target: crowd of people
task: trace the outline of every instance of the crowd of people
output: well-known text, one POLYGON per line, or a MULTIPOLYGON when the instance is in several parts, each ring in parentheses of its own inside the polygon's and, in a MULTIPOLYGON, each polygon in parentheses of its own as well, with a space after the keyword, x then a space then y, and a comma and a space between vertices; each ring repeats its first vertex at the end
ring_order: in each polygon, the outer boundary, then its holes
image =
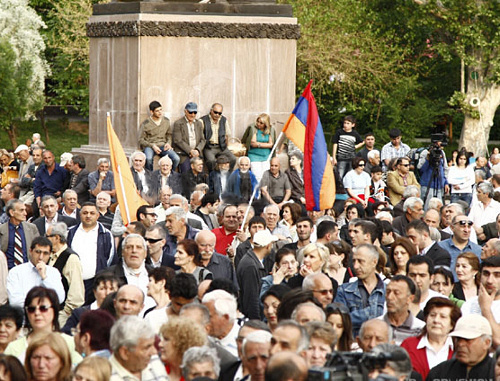
POLYGON ((500 198, 500 155, 496 152, 486 159, 461 150, 447 160, 440 140, 425 150, 413 150, 402 142, 400 130, 390 130, 390 141, 378 151, 374 134, 358 135, 355 118, 348 115, 332 139, 336 197, 330 210, 306 211, 301 152, 290 141, 278 142, 269 115, 260 114, 242 137, 242 147, 230 146, 228 134, 231 130, 220 103, 213 104, 208 114, 197 119, 198 107, 193 101, 186 104, 183 117, 171 125, 158 101, 149 104, 150 116, 141 124, 137 150, 130 157, 131 170, 137 190, 147 203, 135 211, 136 220, 124 226, 108 158, 100 158, 93 172, 86 168, 85 157, 64 152, 59 161, 36 133, 32 145, 19 145, 13 152, 1 151, 0 278, 0 379, 45 381, 190 380, 250 381, 307 380, 309 370, 363 358, 360 353, 387 360, 369 364, 365 377, 390 380, 439 380, 478 379, 491 380, 500 377, 495 352, 500 343, 500 198), (269 157, 277 142, 276 155, 269 157))

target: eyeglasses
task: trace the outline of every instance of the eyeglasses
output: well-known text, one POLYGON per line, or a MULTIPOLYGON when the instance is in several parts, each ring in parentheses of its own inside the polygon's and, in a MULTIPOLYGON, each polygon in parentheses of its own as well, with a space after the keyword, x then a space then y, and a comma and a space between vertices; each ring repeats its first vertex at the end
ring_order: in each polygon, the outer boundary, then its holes
POLYGON ((471 221, 466 220, 462 220, 454 223, 455 225, 458 224, 461 226, 469 226, 469 227, 473 225, 473 222, 471 221))
POLYGON ((188 111, 186 110, 188 114, 194 115, 197 114, 197 111, 188 111))
POLYGON ((56 236, 58 235, 52 234, 45 234, 46 239, 47 238, 51 238, 56 236))
POLYGON ((364 167, 366 165, 364 163, 360 163, 359 165, 360 167, 364 167))
POLYGON ((408 167, 411 165, 409 164, 400 164, 401 166, 408 167))
POLYGON ((312 291, 320 294, 323 296, 327 296, 325 295, 332 294, 333 296, 333 289, 323 289, 321 290, 314 290, 312 291))
POLYGON ((162 238, 155 239, 153 238, 145 238, 146 241, 150 243, 156 243, 164 239, 162 238))
POLYGON ((213 113, 217 115, 222 115, 222 112, 217 112, 219 111, 212 110, 213 113))
POLYGON ((37 308, 41 313, 45 313, 49 311, 52 307, 51 305, 39 305, 35 306, 29 306, 25 307, 26 311, 31 314, 36 312, 37 308))

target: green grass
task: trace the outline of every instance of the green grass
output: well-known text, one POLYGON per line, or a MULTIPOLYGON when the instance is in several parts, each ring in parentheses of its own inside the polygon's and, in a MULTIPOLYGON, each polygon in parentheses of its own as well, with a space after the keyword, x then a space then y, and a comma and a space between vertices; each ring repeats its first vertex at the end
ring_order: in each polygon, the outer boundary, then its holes
MULTIPOLYGON (((17 131, 18 136, 17 141, 18 144, 25 144, 26 140, 31 138, 32 134, 36 132, 40 133, 42 141, 46 144, 46 147, 54 152, 57 162, 62 152, 69 152, 74 148, 80 147, 82 145, 88 144, 88 129, 83 133, 69 128, 69 122, 65 119, 59 119, 57 120, 46 120, 49 133, 49 143, 45 140, 44 132, 39 121, 34 121, 20 122, 16 125, 18 126, 17 131)), ((0 148, 5 148, 9 150, 13 149, 12 145, 6 132, 0 133, 0 148)))

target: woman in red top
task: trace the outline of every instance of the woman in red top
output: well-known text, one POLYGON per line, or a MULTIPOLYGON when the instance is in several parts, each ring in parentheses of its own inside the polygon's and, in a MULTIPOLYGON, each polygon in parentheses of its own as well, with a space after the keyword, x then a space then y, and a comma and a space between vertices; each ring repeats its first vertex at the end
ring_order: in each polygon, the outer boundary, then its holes
POLYGON ((405 348, 409 354, 412 363, 413 369, 421 375, 423 380, 425 380, 430 369, 438 364, 451 358, 453 354, 453 344, 451 339, 448 335, 455 327, 457 321, 461 316, 461 311, 454 303, 448 299, 437 297, 433 297, 427 303, 424 309, 424 317, 426 324, 419 336, 410 337, 402 342, 401 347, 405 348))

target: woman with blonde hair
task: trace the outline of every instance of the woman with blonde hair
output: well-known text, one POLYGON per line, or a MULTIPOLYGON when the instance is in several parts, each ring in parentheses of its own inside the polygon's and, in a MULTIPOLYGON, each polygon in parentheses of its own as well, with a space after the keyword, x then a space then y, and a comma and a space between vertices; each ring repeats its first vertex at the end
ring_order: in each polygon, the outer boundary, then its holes
POLYGON ((79 363, 76 367, 73 373, 72 381, 82 381, 86 380, 99 381, 109 381, 111 374, 111 366, 108 360, 104 358, 96 356, 86 357, 81 363, 79 363))
POLYGON ((251 168, 252 172, 260 183, 260 181, 264 172, 269 169, 269 163, 268 159, 272 148, 276 140, 276 133, 274 129, 271 125, 270 118, 268 114, 263 113, 258 116, 255 123, 248 127, 242 139, 247 147, 247 155, 251 161, 251 168))
POLYGON ((300 264, 299 273, 297 274, 289 280, 288 284, 291 288, 302 287, 303 280, 308 275, 323 272, 327 270, 328 262, 330 253, 328 249, 325 245, 318 243, 310 243, 298 251, 297 258, 300 264))
POLYGON ((60 333, 52 332, 47 333, 41 333, 35 336, 30 343, 26 352, 25 367, 28 375, 28 379, 34 381, 68 381, 71 373, 71 356, 67 345, 60 333))
POLYGON ((207 345, 207 336, 206 332, 201 326, 194 324, 189 320, 185 320, 178 318, 170 318, 169 321, 162 326, 160 332, 160 357, 166 368, 170 381, 180 381, 182 378, 182 371, 181 366, 184 353, 191 347, 207 345))

